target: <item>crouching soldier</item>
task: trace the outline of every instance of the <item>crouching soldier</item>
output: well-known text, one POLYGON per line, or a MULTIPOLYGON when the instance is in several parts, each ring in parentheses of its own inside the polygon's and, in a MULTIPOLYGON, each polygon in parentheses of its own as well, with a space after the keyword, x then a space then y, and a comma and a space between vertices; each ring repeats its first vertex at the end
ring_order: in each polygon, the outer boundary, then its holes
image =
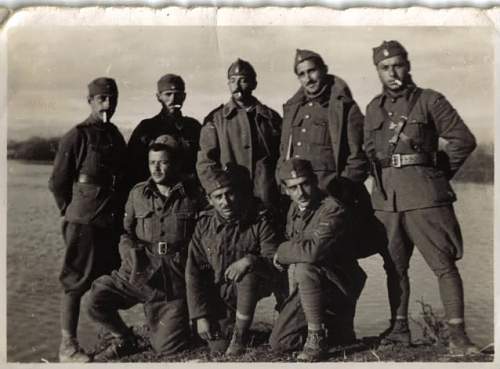
POLYGON ((353 323, 356 302, 364 285, 367 276, 357 263, 354 254, 355 248, 351 247, 351 240, 353 231, 350 210, 332 197, 324 197, 318 186, 318 182, 309 161, 294 158, 284 162, 280 167, 279 176, 292 203, 287 216, 286 235, 288 240, 279 246, 274 258, 275 267, 288 266, 292 281, 290 297, 286 300, 271 334, 270 343, 273 351, 303 350, 298 356, 298 361, 317 361, 323 359, 329 345, 354 342, 355 338, 353 323))
POLYGON ((272 259, 277 247, 276 235, 266 211, 258 209, 253 200, 244 197, 241 184, 235 178, 235 172, 217 169, 211 172, 203 185, 207 193, 208 199, 213 208, 201 214, 190 244, 186 272, 187 295, 190 319, 195 322, 199 336, 208 342, 211 353, 221 353, 225 351, 226 355, 242 355, 249 340, 249 330, 257 303, 261 298, 271 295, 273 274, 276 270, 272 265, 272 259))
POLYGON ((135 338, 118 313, 118 309, 128 309, 137 304, 142 302, 150 331, 150 342, 156 352, 167 355, 175 353, 187 347, 190 333, 186 300, 184 273, 189 241, 194 229, 197 214, 204 201, 198 186, 192 183, 179 181, 178 177, 179 169, 178 144, 172 136, 164 135, 157 138, 149 148, 149 169, 152 176, 145 182, 138 183, 130 192, 126 207, 124 222, 125 231, 119 244, 122 261, 120 269, 98 279, 93 283, 88 308, 90 317, 111 332, 114 338, 106 348, 95 356, 94 361, 113 360, 133 352, 137 346, 135 338))

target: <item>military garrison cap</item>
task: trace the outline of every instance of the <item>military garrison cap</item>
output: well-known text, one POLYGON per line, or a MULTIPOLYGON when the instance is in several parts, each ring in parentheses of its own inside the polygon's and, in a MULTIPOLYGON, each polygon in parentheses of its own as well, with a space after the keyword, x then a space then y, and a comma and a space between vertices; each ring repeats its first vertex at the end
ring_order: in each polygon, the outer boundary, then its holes
POLYGON ((308 59, 314 59, 321 63, 321 65, 325 65, 325 64, 321 56, 317 53, 313 51, 304 49, 297 49, 296 52, 294 64, 294 70, 296 73, 297 67, 297 65, 308 59))
POLYGON ((377 47, 373 48, 373 61, 376 66, 380 61, 385 59, 400 55, 407 58, 407 51, 398 41, 392 40, 390 41, 383 41, 381 45, 377 47))
POLYGON ((166 146, 175 152, 179 149, 179 144, 177 140, 174 137, 170 135, 165 134, 159 136, 154 140, 151 142, 150 147, 159 145, 166 146))
POLYGON ((300 177, 310 177, 314 176, 314 172, 310 162, 308 160, 293 158, 282 163, 279 169, 279 178, 283 181, 288 179, 292 179, 300 177))
POLYGON ((202 179, 202 184, 207 194, 210 194, 216 190, 225 187, 232 186, 235 182, 234 173, 227 167, 223 169, 217 168, 212 169, 214 170, 209 171, 208 175, 202 179))
POLYGON ((241 75, 256 79, 256 73, 252 65, 248 62, 239 58, 236 61, 231 64, 229 68, 227 73, 228 77, 229 78, 234 75, 241 75))
POLYGON ((173 91, 184 92, 185 90, 185 84, 183 80, 180 76, 173 74, 166 74, 159 79, 157 83, 157 88, 159 93, 163 92, 164 91, 173 91))
POLYGON ((88 86, 89 96, 102 95, 118 96, 118 89, 115 80, 111 78, 103 77, 95 79, 91 82, 90 82, 88 86))

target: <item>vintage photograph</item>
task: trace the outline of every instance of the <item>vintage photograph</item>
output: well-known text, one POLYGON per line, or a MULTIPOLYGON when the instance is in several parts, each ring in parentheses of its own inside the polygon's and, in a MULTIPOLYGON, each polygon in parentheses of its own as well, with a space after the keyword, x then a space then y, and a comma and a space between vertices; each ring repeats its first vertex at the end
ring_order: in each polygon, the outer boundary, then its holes
POLYGON ((7 362, 334 362, 396 361, 401 362, 494 362, 494 154, 496 86, 495 85, 495 25, 435 25, 297 24, 250 25, 244 20, 222 25, 212 21, 183 24, 180 13, 170 13, 180 25, 69 22, 65 26, 60 19, 77 14, 68 10, 53 22, 14 21, 3 28, 6 62, 7 155, 6 320, 7 362))

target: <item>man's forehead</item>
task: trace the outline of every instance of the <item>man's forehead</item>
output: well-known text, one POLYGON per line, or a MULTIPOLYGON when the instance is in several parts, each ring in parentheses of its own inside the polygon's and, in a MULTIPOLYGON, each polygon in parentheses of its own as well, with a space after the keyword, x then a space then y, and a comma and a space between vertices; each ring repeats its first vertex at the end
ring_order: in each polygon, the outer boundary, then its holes
POLYGON ((312 59, 307 59, 297 64, 297 72, 302 71, 300 70, 314 69, 319 67, 320 65, 319 61, 315 59, 311 58, 312 59))
POLYGON ((223 194, 232 192, 232 187, 230 186, 226 186, 217 189, 211 192, 210 195, 211 197, 215 197, 223 194))
POLYGON ((291 187, 308 182, 309 182, 309 177, 305 176, 301 176, 301 177, 285 179, 285 183, 287 187, 291 187))
POLYGON ((148 154, 149 159, 162 159, 166 160, 170 159, 170 152, 166 150, 161 150, 157 151, 153 150, 150 150, 148 154))
POLYGON ((407 61, 405 57, 401 55, 397 55, 386 59, 381 60, 378 64, 378 66, 388 66, 402 64, 406 63, 406 61, 407 61))

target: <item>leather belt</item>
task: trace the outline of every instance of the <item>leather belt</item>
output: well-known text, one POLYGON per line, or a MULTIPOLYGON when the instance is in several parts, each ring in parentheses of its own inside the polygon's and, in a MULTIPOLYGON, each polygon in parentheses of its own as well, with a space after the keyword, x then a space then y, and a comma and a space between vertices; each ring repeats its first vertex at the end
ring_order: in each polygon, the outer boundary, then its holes
POLYGON ((436 166, 436 153, 434 152, 432 153, 427 153, 405 154, 394 154, 390 157, 381 159, 378 160, 382 168, 392 167, 397 168, 408 166, 436 166))
POLYGON ((117 176, 113 175, 103 176, 92 176, 87 174, 81 173, 78 176, 77 181, 78 183, 82 183, 91 184, 99 186, 104 186, 115 187, 117 180, 117 176))
POLYGON ((176 252, 180 251, 178 246, 175 244, 162 241, 158 241, 160 242, 148 243, 144 242, 142 243, 148 250, 148 251, 157 256, 162 256, 175 254, 176 252))

